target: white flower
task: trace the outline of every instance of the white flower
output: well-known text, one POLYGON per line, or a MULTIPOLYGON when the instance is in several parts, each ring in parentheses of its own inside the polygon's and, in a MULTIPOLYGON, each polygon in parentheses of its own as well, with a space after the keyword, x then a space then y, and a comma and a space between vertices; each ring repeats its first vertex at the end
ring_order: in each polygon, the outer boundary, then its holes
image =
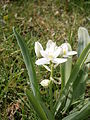
POLYGON ((63 57, 68 57, 69 56, 76 55, 78 53, 76 51, 72 51, 72 49, 69 43, 63 43, 61 46, 63 50, 63 57))
POLYGON ((62 48, 61 47, 57 47, 56 44, 57 43, 55 43, 51 40, 49 40, 46 46, 46 50, 40 50, 40 52, 43 58, 37 60, 36 63, 38 65, 50 64, 50 62, 57 64, 59 64, 67 61, 67 59, 63 58, 57 58, 62 52, 62 48))
POLYGON ((50 83, 50 80, 46 79, 44 81, 43 79, 40 83, 43 87, 47 88, 50 83))
POLYGON ((36 55, 38 58, 42 56, 41 55, 40 50, 44 50, 43 49, 42 45, 38 42, 35 42, 35 51, 36 55))

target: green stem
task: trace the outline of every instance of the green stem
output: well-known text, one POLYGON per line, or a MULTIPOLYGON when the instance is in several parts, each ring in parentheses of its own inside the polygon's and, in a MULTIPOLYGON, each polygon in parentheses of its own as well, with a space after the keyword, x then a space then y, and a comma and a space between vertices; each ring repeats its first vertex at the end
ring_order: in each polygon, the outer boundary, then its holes
POLYGON ((52 86, 52 82, 51 78, 53 78, 53 64, 51 62, 51 71, 50 80, 49 89, 50 101, 50 109, 53 114, 53 97, 52 86))

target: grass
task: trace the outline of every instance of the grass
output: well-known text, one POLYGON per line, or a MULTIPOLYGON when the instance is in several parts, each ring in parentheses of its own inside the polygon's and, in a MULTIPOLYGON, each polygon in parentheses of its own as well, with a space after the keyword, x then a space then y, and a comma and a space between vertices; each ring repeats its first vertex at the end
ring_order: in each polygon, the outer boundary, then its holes
MULTIPOLYGON (((2 2, 0 5, 0 113, 3 120, 11 119, 20 120, 21 118, 31 120, 39 120, 38 116, 36 114, 32 108, 32 106, 29 107, 21 102, 20 98, 22 97, 24 101, 24 103, 26 99, 24 91, 26 87, 29 87, 28 77, 26 69, 21 54, 20 50, 18 46, 15 38, 12 31, 12 27, 15 26, 16 28, 25 39, 26 42, 29 48, 31 56, 34 64, 35 62, 36 57, 35 59, 34 45, 35 41, 38 41, 42 43, 44 47, 49 38, 55 41, 56 41, 58 45, 59 45, 65 41, 67 41, 72 45, 73 49, 77 49, 77 33, 79 26, 83 26, 87 28, 90 32, 89 24, 90 26, 90 3, 86 1, 77 1, 73 0, 66 5, 65 0, 64 2, 57 0, 56 1, 50 0, 37 0, 39 1, 33 0, 24 0, 17 1, 19 0, 14 0, 7 3, 8 2, 2 2)), ((48 72, 42 67, 39 67, 35 66, 37 74, 38 82, 42 79, 44 78, 48 78, 48 72), (44 72, 47 72, 47 74, 44 74, 44 72)), ((44 94, 43 92, 42 90, 42 94, 44 94)))

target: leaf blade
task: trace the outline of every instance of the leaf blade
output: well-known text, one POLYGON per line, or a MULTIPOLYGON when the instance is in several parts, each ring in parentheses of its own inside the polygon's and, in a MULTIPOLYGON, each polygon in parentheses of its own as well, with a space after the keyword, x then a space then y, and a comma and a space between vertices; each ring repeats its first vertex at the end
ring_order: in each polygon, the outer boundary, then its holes
POLYGON ((24 58, 24 60, 28 73, 31 85, 32 90, 34 95, 35 96, 39 99, 40 99, 40 95, 38 87, 38 84, 36 79, 36 75, 32 62, 29 52, 25 43, 21 36, 17 33, 15 29, 13 27, 13 31, 16 38, 19 46, 21 50, 23 58, 24 58))
POLYGON ((90 102, 89 102, 79 111, 74 112, 76 113, 71 114, 61 120, 83 120, 89 117, 90 113, 89 115, 90 111, 90 102))
POLYGON ((55 112, 54 110, 55 115, 56 115, 58 111, 61 106, 61 105, 64 101, 65 100, 68 93, 68 90, 71 82, 72 83, 73 81, 73 84, 80 70, 84 64, 85 61, 90 51, 90 43, 89 43, 86 48, 85 48, 80 56, 77 61, 73 69, 69 79, 67 83, 62 92, 62 94, 59 98, 54 107, 55 112))
POLYGON ((26 92, 26 96, 27 94, 28 99, 31 103, 34 109, 38 115, 41 119, 42 120, 48 120, 44 111, 41 106, 39 102, 33 94, 31 94, 30 90, 27 89, 26 92))

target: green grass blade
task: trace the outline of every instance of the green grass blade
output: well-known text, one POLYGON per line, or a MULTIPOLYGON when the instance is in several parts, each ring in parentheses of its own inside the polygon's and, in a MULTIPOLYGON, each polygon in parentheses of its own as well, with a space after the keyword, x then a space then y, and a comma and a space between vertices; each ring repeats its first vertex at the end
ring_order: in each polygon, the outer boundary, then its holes
POLYGON ((24 41, 21 36, 17 33, 15 29, 13 27, 13 31, 18 43, 22 53, 24 60, 28 73, 31 85, 31 86, 34 96, 38 98, 39 99, 40 99, 40 95, 38 87, 38 84, 36 78, 36 74, 32 63, 32 59, 31 58, 27 47, 24 41))
POLYGON ((71 114, 61 120, 86 120, 90 115, 90 102, 89 102, 79 111, 74 112, 76 113, 71 114))
POLYGON ((89 43, 86 48, 85 48, 80 56, 77 61, 72 71, 69 79, 67 83, 62 92, 62 94, 59 98, 55 105, 54 109, 55 111, 54 110, 55 114, 56 115, 58 111, 61 106, 62 102, 64 102, 64 100, 65 100, 68 93, 69 87, 71 83, 75 83, 73 82, 75 81, 80 70, 84 64, 85 61, 90 51, 90 43, 89 43))
POLYGON ((48 120, 45 113, 40 104, 36 97, 32 94, 31 94, 30 90, 27 89, 26 92, 26 96, 27 94, 28 99, 31 103, 34 109, 38 115, 41 119, 42 120, 48 120))

